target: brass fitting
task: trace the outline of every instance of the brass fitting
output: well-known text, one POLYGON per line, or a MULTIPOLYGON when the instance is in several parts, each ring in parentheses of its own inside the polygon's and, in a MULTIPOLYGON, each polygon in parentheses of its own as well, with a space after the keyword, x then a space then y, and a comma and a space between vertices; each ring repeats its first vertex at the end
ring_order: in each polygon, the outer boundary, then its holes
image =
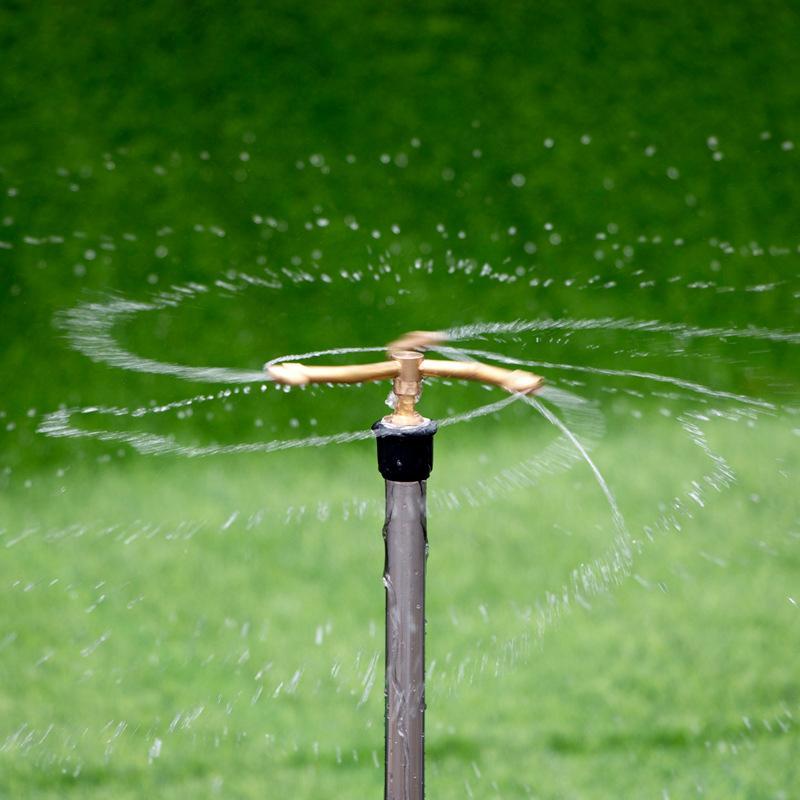
POLYGON ((421 394, 422 382, 421 366, 424 358, 421 353, 411 350, 401 350, 391 353, 391 357, 399 366, 399 371, 393 382, 393 392, 396 399, 394 413, 385 417, 384 422, 403 427, 415 426, 423 424, 425 420, 416 410, 415 406, 421 394))

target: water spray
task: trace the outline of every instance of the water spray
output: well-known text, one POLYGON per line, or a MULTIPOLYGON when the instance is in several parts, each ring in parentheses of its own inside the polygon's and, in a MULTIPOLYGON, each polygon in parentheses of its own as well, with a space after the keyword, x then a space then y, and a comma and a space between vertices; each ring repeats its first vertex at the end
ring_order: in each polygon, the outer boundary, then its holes
POLYGON ((341 366, 310 366, 293 362, 271 363, 264 366, 272 380, 295 387, 315 383, 349 383, 393 379, 393 412, 371 426, 377 441, 378 468, 385 481, 386 512, 383 533, 385 545, 384 583, 386 596, 385 723, 385 800, 424 800, 425 638, 425 584, 428 547, 426 515, 426 483, 433 467, 433 438, 438 425, 417 412, 424 377, 434 377, 473 380, 502 387, 515 394, 527 395, 542 387, 543 378, 525 370, 511 370, 472 361, 460 362, 428 359, 419 351, 442 343, 447 337, 439 332, 413 331, 388 345, 388 361, 370 364, 341 366))

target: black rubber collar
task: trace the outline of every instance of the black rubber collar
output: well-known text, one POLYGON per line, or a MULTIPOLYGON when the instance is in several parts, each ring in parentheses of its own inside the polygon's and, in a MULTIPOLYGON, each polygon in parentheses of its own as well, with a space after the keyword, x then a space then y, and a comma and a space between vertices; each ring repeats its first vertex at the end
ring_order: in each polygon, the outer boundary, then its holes
POLYGON ((438 427, 435 422, 429 421, 417 427, 403 428, 390 425, 381 420, 372 425, 377 441, 378 467, 383 479, 399 482, 415 482, 426 480, 431 473, 433 464, 433 437, 438 427))

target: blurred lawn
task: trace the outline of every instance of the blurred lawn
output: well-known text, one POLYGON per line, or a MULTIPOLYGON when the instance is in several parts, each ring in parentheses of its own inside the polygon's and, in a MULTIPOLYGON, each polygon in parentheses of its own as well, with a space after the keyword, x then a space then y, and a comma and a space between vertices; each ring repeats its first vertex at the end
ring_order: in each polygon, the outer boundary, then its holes
MULTIPOLYGON (((381 493, 370 443, 334 450, 245 459, 235 473, 218 461, 182 463, 158 460, 113 467, 59 495, 64 481, 52 476, 35 488, 3 497, 5 557, 0 567, 3 606, 0 711, 6 733, 0 788, 9 797, 298 797, 378 797, 382 783, 382 549, 379 501, 345 520, 341 509, 358 493, 377 502, 381 493), (287 521, 286 507, 322 492, 333 509, 327 520, 312 509, 287 521), (364 699, 364 679, 376 657, 376 680, 364 699), (154 740, 162 741, 161 754, 147 765, 154 740)), ((643 542, 631 579, 537 635, 536 603, 568 581, 571 569, 606 552, 612 537, 603 500, 584 466, 484 504, 431 514, 429 573, 429 793, 441 798, 484 797, 777 797, 797 785, 800 744, 796 721, 800 684, 792 655, 798 646, 797 543, 798 497, 776 496, 775 458, 789 475, 798 471, 798 449, 781 421, 763 419, 752 431, 723 422, 710 426, 710 439, 739 473, 739 483, 684 523, 683 531, 643 542), (568 505, 564 499, 578 492, 582 502, 568 505)), ((709 466, 697 448, 682 450, 683 476, 665 467, 662 455, 676 444, 673 420, 650 420, 604 440, 595 456, 619 493, 633 532, 651 520, 657 501, 680 493, 709 466)), ((442 431, 430 491, 460 480, 459 464, 475 463, 487 442, 442 431)), ((530 455, 529 446, 506 432, 493 440, 512 464, 530 455)))
MULTIPOLYGON (((116 293, 137 300, 189 280, 212 285, 231 271, 310 269, 335 278, 231 295, 222 290, 130 320, 113 332, 120 344, 145 357, 185 364, 257 368, 267 357, 328 346, 379 345, 406 330, 521 318, 635 317, 696 325, 798 329, 798 147, 800 140, 800 14, 794 2, 715 2, 368 3, 21 3, 0 5, 0 618, 0 798, 379 797, 382 785, 382 496, 371 444, 196 461, 146 457, 102 442, 48 439, 36 432, 42 415, 61 406, 158 404, 220 388, 106 368, 71 350, 54 320, 74 305, 116 293), (468 278, 449 269, 459 259, 527 273, 517 284, 468 278), (336 276, 374 264, 394 270, 375 286, 336 276), (437 265, 431 274, 412 267, 423 256, 437 265), (254 218, 285 222, 280 232, 254 218)), ((793 798, 800 792, 799 681, 798 428, 789 416, 709 425, 712 444, 732 462, 739 482, 675 532, 644 544, 628 580, 537 635, 538 606, 580 564, 605 555, 613 537, 607 507, 585 466, 517 490, 501 471, 544 447, 543 422, 521 427, 531 409, 508 409, 499 427, 489 419, 438 433, 430 526, 428 783, 435 798, 793 798), (478 507, 448 508, 448 490, 476 484, 486 471, 498 476, 495 496, 478 507)), ((641 368, 782 401, 797 396, 797 359, 790 345, 592 331, 499 345, 523 357, 609 368, 641 368)), ((629 379, 612 399, 589 377, 580 392, 600 401, 610 430, 594 453, 636 535, 709 464, 649 397, 617 411, 625 389, 651 389, 629 379)), ((275 393, 201 407, 191 418, 146 417, 142 428, 203 444, 365 428, 381 411, 385 386, 357 392, 275 393)), ((425 412, 439 418, 475 406, 482 391, 426 391, 425 412)), ((90 430, 109 422, 96 416, 79 419, 90 430)))
MULTIPOLYGON (((66 349, 53 315, 101 293, 120 292, 138 299, 187 280, 211 285, 231 268, 261 275, 264 265, 278 273, 299 257, 303 269, 333 274, 333 284, 286 284, 280 293, 256 290, 145 316, 115 334, 137 353, 189 363, 257 367, 269 356, 335 345, 380 345, 408 329, 535 317, 636 316, 702 325, 797 327, 798 303, 786 281, 797 274, 798 150, 784 151, 781 142, 799 142, 800 15, 792 2, 683 3, 581 2, 435 3, 380 6, 369 3, 147 3, 130 6, 4 3, 0 11, 0 115, 0 181, 4 189, 0 252, 0 369, 10 382, 2 403, 10 418, 72 404, 131 403, 130 397, 167 399, 185 388, 149 375, 119 376, 66 349), (548 287, 462 281, 447 272, 448 253, 502 270, 523 264, 548 287), (389 287, 338 279, 340 270, 364 270, 385 256, 409 292, 386 302, 389 287), (686 288, 699 281, 738 286, 731 294, 686 288), (437 264, 431 275, 406 274, 420 256, 437 264), (253 223, 255 214, 286 222, 283 234, 253 223), (788 249, 786 256, 752 256, 750 244, 788 249), (784 289, 752 294, 741 287, 776 282, 784 289), (601 277, 588 291, 578 291, 564 279, 578 283, 596 273, 601 277), (598 232, 609 238, 605 261, 597 262, 598 232), (625 244, 636 250, 632 260, 615 263, 625 244), (332 221, 325 230, 306 224, 321 215, 332 221), (552 246, 545 223, 553 224, 562 244, 552 246), (341 222, 350 214, 361 223, 357 234, 341 222), (717 137, 722 160, 714 160, 708 137, 717 137), (533 257, 522 248, 526 241, 539 246, 533 257), (511 186, 514 174, 525 176, 524 187, 511 186)), ((781 353, 766 351, 757 358, 766 375, 715 364, 713 380, 761 394, 796 373, 781 353)), ((75 457, 75 449, 20 432, 5 458, 11 464, 75 457)), ((342 402, 331 413, 349 428, 364 424, 359 411, 342 402)), ((682 367, 708 379, 708 365, 685 358, 682 367)), ((229 415, 230 436, 241 434, 241 416, 229 415)), ((203 420, 186 423, 202 436, 203 420)))

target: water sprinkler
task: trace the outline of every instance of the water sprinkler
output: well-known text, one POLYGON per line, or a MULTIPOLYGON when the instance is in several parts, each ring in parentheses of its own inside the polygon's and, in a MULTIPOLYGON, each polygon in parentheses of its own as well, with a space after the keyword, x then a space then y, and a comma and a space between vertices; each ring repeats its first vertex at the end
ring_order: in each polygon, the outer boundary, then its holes
POLYGON ((417 331, 406 334, 387 347, 387 362, 342 366, 315 366, 285 362, 265 365, 267 373, 275 382, 296 387, 314 383, 358 383, 393 378, 393 412, 372 425, 377 441, 378 468, 385 481, 386 514, 383 535, 385 546, 384 582, 386 598, 385 719, 385 800, 424 800, 425 630, 425 581, 427 552, 426 483, 433 466, 433 438, 438 425, 417 412, 424 377, 465 379, 495 385, 517 394, 528 394, 540 388, 544 379, 524 370, 510 370, 477 362, 427 359, 420 351, 444 342, 447 335, 437 332, 417 331))

